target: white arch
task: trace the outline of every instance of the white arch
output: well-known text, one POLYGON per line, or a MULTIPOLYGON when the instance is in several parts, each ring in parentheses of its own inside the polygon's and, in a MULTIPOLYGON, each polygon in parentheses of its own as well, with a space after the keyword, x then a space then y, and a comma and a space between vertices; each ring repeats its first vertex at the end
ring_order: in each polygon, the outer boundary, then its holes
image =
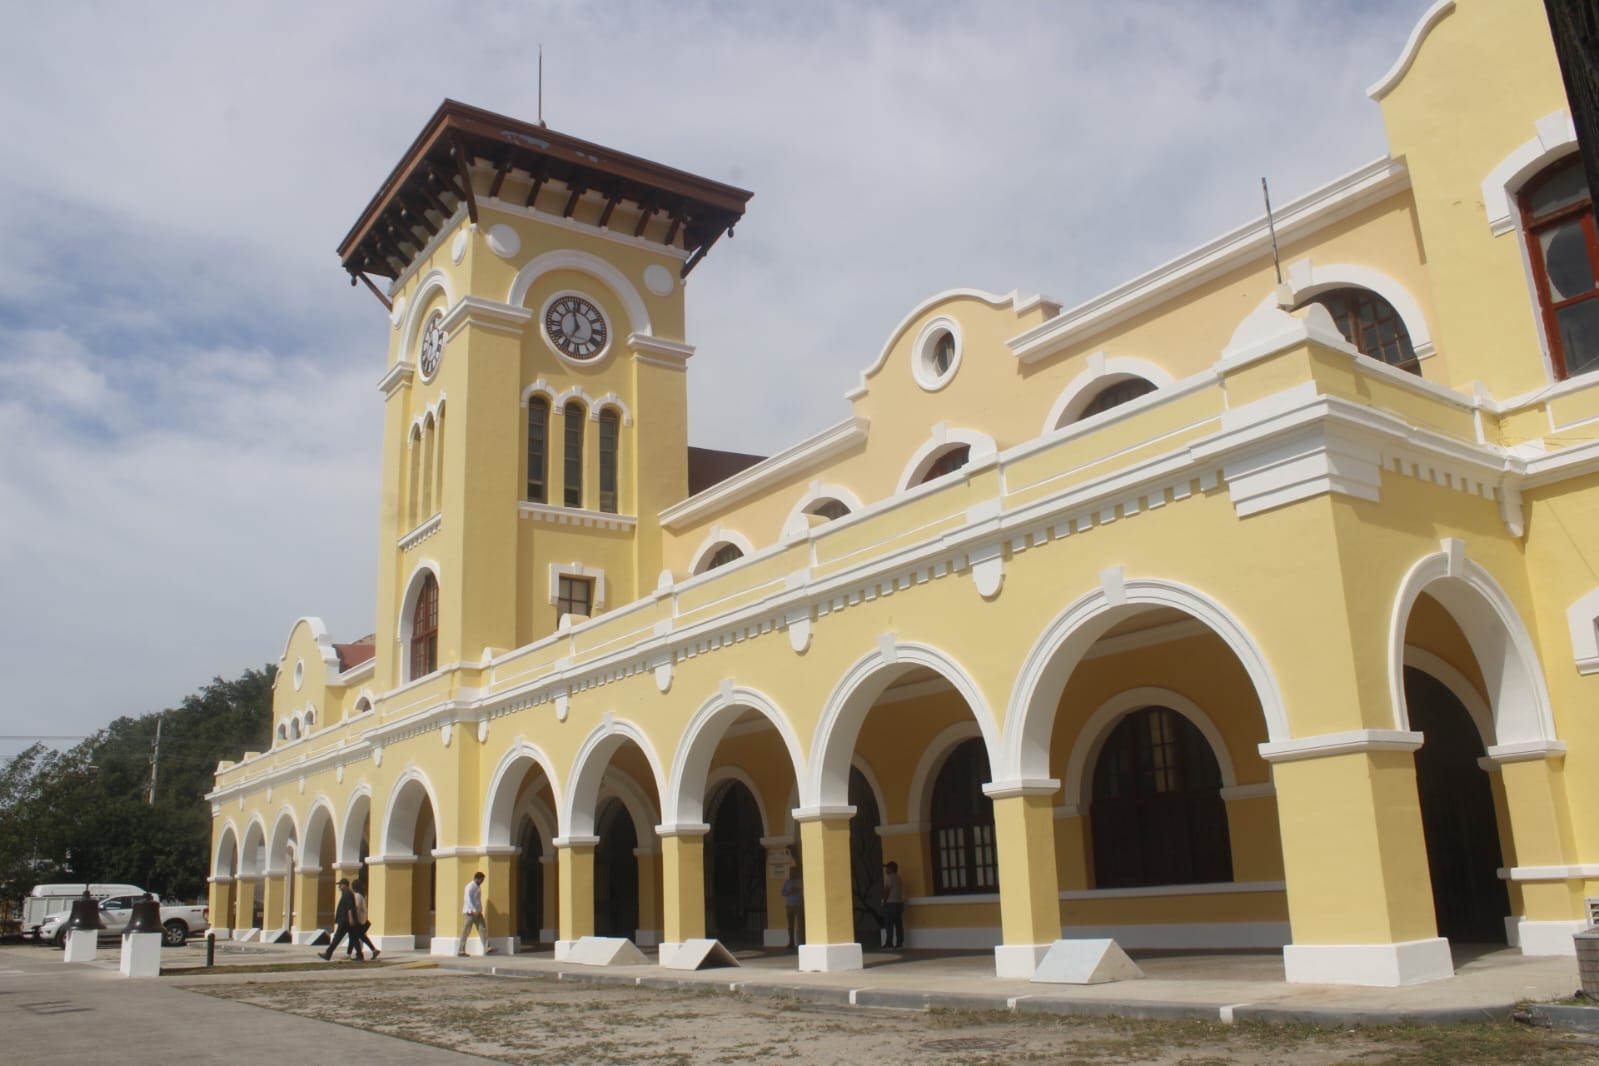
POLYGON ((258 813, 253 815, 247 824, 242 839, 240 852, 239 875, 244 877, 261 876, 265 871, 266 829, 263 817, 258 813))
POLYGON ((266 868, 277 873, 284 872, 291 868, 290 857, 298 849, 298 843, 302 838, 299 821, 291 805, 284 803, 279 809, 274 819, 266 855, 266 868))
POLYGON ((755 554, 756 548, 748 537, 737 531, 715 526, 694 551, 691 564, 691 573, 695 575, 706 573, 711 556, 720 548, 728 543, 736 546, 745 558, 755 554))
POLYGON ((805 517, 812 506, 824 500, 835 499, 844 504, 852 514, 861 511, 864 506, 858 495, 846 487, 836 483, 813 481, 791 509, 781 528, 783 537, 803 535, 811 526, 805 517))
POLYGON ((940 675, 964 700, 980 730, 993 767, 1000 749, 999 733, 987 700, 959 662, 930 646, 913 643, 889 643, 886 637, 882 646, 855 662, 834 688, 819 722, 812 746, 812 757, 806 769, 801 795, 801 807, 847 806, 849 771, 858 734, 868 712, 891 683, 910 670, 922 666, 940 675))
POLYGON ((443 583, 439 564, 431 558, 418 559, 406 581, 405 590, 396 622, 395 638, 400 646, 400 661, 405 682, 419 680, 410 676, 412 621, 421 589, 424 583, 424 573, 432 574, 442 593, 443 583))
POLYGON ((519 847, 519 842, 521 837, 520 828, 523 821, 530 821, 540 838, 543 851, 541 857, 548 859, 554 857, 553 841, 559 834, 557 817, 554 811, 536 797, 528 796, 516 809, 512 819, 512 830, 511 843, 519 847))
POLYGON ((316 616, 302 616, 292 626, 279 660, 279 664, 286 663, 297 631, 302 626, 306 627, 329 674, 339 674, 337 653, 333 646, 333 642, 322 619, 316 616))
POLYGON ((571 270, 589 275, 604 284, 621 303, 630 321, 631 332, 647 336, 654 334, 646 303, 632 282, 617 268, 595 255, 573 249, 563 249, 545 253, 532 259, 519 270, 508 289, 507 304, 519 308, 524 307, 529 290, 541 276, 559 270, 571 270))
POLYGON ((520 406, 527 407, 534 396, 541 396, 550 402, 552 413, 556 410, 557 392, 544 378, 540 377, 524 389, 520 398, 520 406))
POLYGON ((1561 109, 1536 121, 1533 136, 1513 149, 1491 169, 1481 182, 1482 201, 1490 231, 1496 237, 1519 229, 1520 215, 1516 202, 1522 188, 1536 175, 1555 162, 1577 150, 1576 134, 1573 119, 1567 110, 1561 109))
POLYGON ((588 407, 588 417, 590 421, 598 421, 605 410, 610 409, 617 411, 622 427, 630 427, 633 423, 633 417, 629 406, 612 391, 591 401, 588 407))
POLYGON ((876 805, 879 825, 887 824, 888 810, 886 803, 886 795, 874 770, 864 757, 857 752, 851 757, 850 770, 859 771, 876 805))
POLYGON ((409 768, 396 780, 390 792, 380 836, 383 858, 415 855, 414 838, 423 800, 427 800, 431 808, 436 829, 444 824, 434 788, 426 775, 418 769, 409 768))
POLYGON ((897 483, 899 492, 919 486, 927 471, 941 454, 960 444, 966 444, 969 448, 968 467, 974 468, 997 457, 997 446, 993 437, 980 431, 942 425, 934 426, 929 439, 916 450, 902 471, 897 483))
POLYGON ((334 856, 338 854, 339 846, 336 815, 331 799, 324 793, 319 793, 309 809, 305 821, 305 831, 300 848, 300 865, 322 867, 332 860, 332 855, 325 860, 321 852, 322 829, 326 827, 334 831, 334 856))
POLYGON ((594 811, 596 817, 608 799, 615 799, 622 803, 634 827, 636 846, 643 850, 654 850, 656 818, 655 805, 646 792, 632 776, 613 766, 608 765, 600 779, 594 811))
POLYGON ((484 846, 507 846, 515 843, 513 838, 518 794, 526 774, 533 766, 541 771, 550 788, 558 810, 560 805, 560 788, 553 761, 538 747, 519 738, 503 756, 491 777, 487 794, 489 799, 484 809, 480 838, 484 846))
MULTIPOLYGON (((1424 672, 1448 689, 1467 711, 1473 722, 1485 749, 1493 745, 1494 733, 1492 709, 1480 693, 1463 673, 1437 655, 1425 649, 1407 644, 1404 650, 1404 665, 1424 672)), ((1409 730, 1408 699, 1404 708, 1404 728, 1409 730)))
POLYGON ((584 408, 586 417, 592 417, 594 401, 580 385, 575 385, 556 396, 552 406, 552 414, 558 414, 563 413, 568 402, 575 400, 579 401, 584 408))
POLYGON ((982 737, 976 721, 967 719, 949 726, 932 739, 924 750, 912 775, 906 802, 907 819, 916 818, 925 823, 930 822, 933 785, 939 772, 955 747, 968 740, 982 737))
POLYGON ((569 789, 561 803, 559 820, 564 836, 594 836, 594 817, 597 810, 600 785, 611 757, 624 743, 631 741, 639 747, 653 776, 657 796, 666 797, 665 779, 659 759, 645 731, 631 721, 613 718, 608 712, 605 720, 585 738, 574 760, 569 789))
MULTIPOLYGON (((370 822, 372 799, 372 790, 369 784, 362 782, 352 793, 346 803, 345 810, 340 822, 341 828, 337 838, 339 863, 358 864, 364 860, 360 847, 363 834, 361 828, 363 822, 370 822)), ((372 842, 369 823, 367 827, 368 848, 372 842)))
POLYGON ((1546 746, 1558 743, 1550 700, 1531 638, 1509 598, 1485 569, 1465 556, 1463 543, 1451 540, 1444 551, 1427 556, 1416 563, 1402 580, 1391 617, 1389 648, 1389 681, 1395 728, 1404 730, 1408 719, 1403 694, 1403 667, 1405 656, 1405 632, 1415 601, 1424 592, 1442 605, 1465 636, 1483 676, 1492 713, 1494 738, 1496 746, 1546 746))
POLYGON ((404 363, 416 347, 420 331, 427 315, 437 310, 449 311, 456 303, 449 276, 441 269, 435 268, 423 276, 417 284, 407 312, 402 333, 402 342, 397 355, 397 362, 404 363), (442 307, 435 306, 429 297, 435 291, 442 293, 442 307))
POLYGON ((216 845, 214 849, 211 874, 215 877, 231 877, 241 871, 240 837, 234 820, 230 817, 224 821, 222 831, 218 836, 216 845))
MULTIPOLYGON (((749 793, 756 807, 763 837, 772 834, 772 826, 767 816, 765 804, 762 794, 755 780, 749 773, 738 767, 730 765, 725 765, 711 770, 707 777, 705 795, 708 799, 715 794, 719 786, 737 784, 742 785, 749 793)), ((709 818, 700 820, 708 822, 709 818)))
POLYGON ((1048 778, 1050 736, 1062 692, 1073 671, 1094 642, 1116 622, 1143 607, 1170 607, 1195 617, 1222 639, 1246 671, 1260 703, 1270 742, 1289 739, 1290 731, 1280 688, 1253 636, 1214 599, 1197 590, 1172 581, 1148 578, 1124 580, 1111 591, 1104 585, 1082 596, 1053 619, 1025 657, 1006 712, 1003 758, 993 765, 996 780, 1044 780, 1048 778))
POLYGON ((1082 412, 1104 388, 1122 381, 1136 378, 1149 381, 1158 389, 1173 385, 1176 379, 1163 367, 1149 360, 1130 356, 1108 356, 1102 351, 1089 355, 1086 368, 1075 376, 1058 397, 1046 418, 1041 431, 1046 434, 1078 421, 1082 412))
MULTIPOLYGON (((1291 288, 1293 301, 1298 305, 1323 293, 1340 288, 1356 288, 1368 290, 1384 299, 1402 320, 1418 359, 1426 359, 1435 353, 1435 345, 1428 322, 1419 302, 1404 285, 1389 275, 1367 266, 1349 263, 1317 264, 1308 258, 1289 265, 1285 272, 1286 284, 1291 288)), ((1265 296, 1255 310, 1277 307, 1277 295, 1272 293, 1265 296)))
POLYGON ((671 824, 698 824, 703 822, 704 801, 708 791, 708 772, 716 749, 729 726, 745 709, 757 711, 773 726, 788 752, 796 781, 803 777, 805 765, 803 747, 792 726, 775 703, 763 693, 752 688, 734 686, 707 699, 690 719, 678 743, 663 799, 663 817, 671 824))
POLYGON ((1162 706, 1179 713, 1198 729, 1207 742, 1218 764, 1222 789, 1237 786, 1236 772, 1223 735, 1209 716, 1195 702, 1180 694, 1164 687, 1146 686, 1126 690, 1113 696, 1102 704, 1087 718, 1071 748, 1063 783, 1064 803, 1077 805, 1085 811, 1090 803, 1091 776, 1088 770, 1095 765, 1109 735, 1124 716, 1143 707, 1162 706))

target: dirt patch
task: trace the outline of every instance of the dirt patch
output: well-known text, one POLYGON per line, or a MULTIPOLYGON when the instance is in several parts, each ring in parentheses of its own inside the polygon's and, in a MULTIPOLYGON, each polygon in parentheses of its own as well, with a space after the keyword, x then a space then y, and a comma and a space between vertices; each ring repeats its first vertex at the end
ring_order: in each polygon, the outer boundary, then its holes
POLYGON ((933 1011, 868 1010, 709 992, 682 993, 624 986, 500 978, 431 971, 386 975, 380 980, 279 981, 195 987, 194 991, 510 1063, 627 1063, 716 1064, 772 1060, 796 1064, 872 1063, 876 1066, 1003 1066, 1010 1064, 1180 1066, 1294 1064, 1554 1064, 1599 1062, 1599 1041, 1509 1024, 1395 1027, 1332 1031, 1305 1026, 1151 1021, 933 1011))

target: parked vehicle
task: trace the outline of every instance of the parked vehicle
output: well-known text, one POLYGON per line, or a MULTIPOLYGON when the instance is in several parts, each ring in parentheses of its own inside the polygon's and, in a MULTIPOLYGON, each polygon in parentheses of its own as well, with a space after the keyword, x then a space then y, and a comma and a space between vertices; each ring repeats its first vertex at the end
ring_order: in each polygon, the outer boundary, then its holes
MULTIPOLYGON (((191 934, 201 933, 208 929, 208 907, 204 905, 189 905, 173 900, 162 900, 160 907, 164 946, 183 946, 191 934)), ((100 901, 102 922, 107 927, 99 931, 99 940, 117 940, 129 921, 133 904, 143 901, 147 894, 136 888, 132 893, 110 897, 100 901)), ((64 947, 66 935, 65 922, 70 916, 70 912, 59 912, 48 917, 40 928, 40 938, 49 941, 57 947, 64 947)))
POLYGON ((52 883, 35 885, 24 900, 21 927, 22 934, 41 939, 41 928, 48 917, 59 914, 69 914, 73 900, 81 897, 86 888, 92 896, 103 904, 106 899, 124 895, 142 895, 142 890, 132 884, 75 882, 71 883, 52 883))

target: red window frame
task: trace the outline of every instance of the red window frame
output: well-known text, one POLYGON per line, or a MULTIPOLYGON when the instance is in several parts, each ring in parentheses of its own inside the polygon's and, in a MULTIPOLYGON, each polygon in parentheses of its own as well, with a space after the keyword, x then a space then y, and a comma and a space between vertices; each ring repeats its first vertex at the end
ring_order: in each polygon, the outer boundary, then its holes
POLYGON ((410 655, 410 675, 412 680, 429 675, 437 669, 438 617, 438 584, 431 572, 425 578, 417 598, 413 613, 410 655))
MULTIPOLYGON (((1519 201, 1527 251, 1554 376, 1558 380, 1564 380, 1572 375, 1566 354, 1558 320, 1559 311, 1587 301, 1599 300, 1599 231, 1596 227, 1592 191, 1582 200, 1539 216, 1532 215, 1531 201, 1535 193, 1573 168, 1582 168, 1581 157, 1574 155, 1552 166, 1524 186, 1519 201), (1574 220, 1579 220, 1590 264, 1596 283, 1595 287, 1574 297, 1556 302, 1552 296, 1540 234, 1574 220)), ((1599 359, 1575 372, 1582 373, 1599 368, 1599 359)))

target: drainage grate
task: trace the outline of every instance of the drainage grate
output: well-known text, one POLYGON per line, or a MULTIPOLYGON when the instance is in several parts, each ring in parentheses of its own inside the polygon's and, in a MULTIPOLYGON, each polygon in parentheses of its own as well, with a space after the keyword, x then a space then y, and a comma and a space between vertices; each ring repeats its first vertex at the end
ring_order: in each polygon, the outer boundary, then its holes
POLYGON ((925 1042, 922 1046, 924 1050, 939 1052, 960 1052, 1000 1050, 1011 1046, 1015 1041, 1001 1038, 985 1037, 957 1037, 925 1042))

